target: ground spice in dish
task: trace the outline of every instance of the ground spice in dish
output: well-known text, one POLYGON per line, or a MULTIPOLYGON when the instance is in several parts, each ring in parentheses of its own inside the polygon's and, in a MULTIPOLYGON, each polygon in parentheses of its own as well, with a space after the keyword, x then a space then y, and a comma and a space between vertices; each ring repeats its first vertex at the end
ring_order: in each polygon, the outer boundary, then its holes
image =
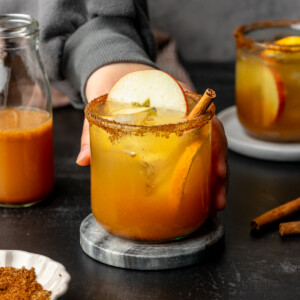
POLYGON ((15 268, 11 267, 0 267, 0 300, 50 300, 51 292, 43 289, 42 285, 36 281, 36 276, 34 268, 32 268, 29 270, 24 267, 20 269, 15 268))

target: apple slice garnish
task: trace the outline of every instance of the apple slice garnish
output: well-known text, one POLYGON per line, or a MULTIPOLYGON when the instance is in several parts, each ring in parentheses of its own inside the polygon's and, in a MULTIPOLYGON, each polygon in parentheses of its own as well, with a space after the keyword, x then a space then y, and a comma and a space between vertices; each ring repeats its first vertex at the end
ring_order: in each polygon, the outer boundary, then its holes
POLYGON ((184 91, 176 80, 171 76, 163 71, 155 70, 143 70, 130 73, 124 76, 116 82, 110 91, 107 97, 107 101, 110 101, 126 103, 136 103, 141 105, 149 100, 149 107, 160 107, 185 112, 183 113, 188 114, 188 103, 184 91))
POLYGON ((279 49, 267 49, 262 52, 261 57, 268 64, 265 66, 261 66, 262 70, 257 70, 257 73, 261 71, 264 79, 263 84, 263 93, 264 97, 263 101, 264 111, 269 110, 266 114, 264 122, 266 125, 270 124, 279 119, 283 112, 285 105, 286 99, 286 95, 285 88, 283 80, 280 75, 276 69, 276 65, 279 63, 284 63, 288 62, 291 63, 294 61, 299 61, 300 57, 300 36, 288 36, 277 40, 273 43, 276 45, 286 46, 293 51, 289 52, 282 51, 279 49))
POLYGON ((272 67, 261 65, 261 75, 263 79, 261 93, 262 91, 262 110, 264 114, 263 123, 266 125, 272 124, 278 120, 282 114, 285 106, 286 98, 284 83, 281 77, 277 71, 272 67))
POLYGON ((152 111, 153 108, 149 107, 134 107, 136 108, 131 108, 118 110, 111 113, 111 116, 120 115, 133 115, 141 113, 141 112, 152 111))
POLYGON ((245 94, 248 99, 251 94, 255 99, 248 105, 252 109, 248 112, 249 116, 264 126, 268 126, 278 120, 281 116, 285 107, 286 97, 284 82, 276 68, 276 65, 270 64, 264 60, 256 63, 247 59, 241 60, 237 63, 236 74, 236 84, 239 90, 238 94, 242 94, 238 97, 243 97, 245 94))
POLYGON ((137 107, 122 109, 117 110, 112 112, 105 116, 101 116, 105 119, 122 123, 125 123, 138 125, 142 125, 145 120, 150 116, 156 115, 156 109, 152 107, 146 107, 140 106, 142 107, 137 107))

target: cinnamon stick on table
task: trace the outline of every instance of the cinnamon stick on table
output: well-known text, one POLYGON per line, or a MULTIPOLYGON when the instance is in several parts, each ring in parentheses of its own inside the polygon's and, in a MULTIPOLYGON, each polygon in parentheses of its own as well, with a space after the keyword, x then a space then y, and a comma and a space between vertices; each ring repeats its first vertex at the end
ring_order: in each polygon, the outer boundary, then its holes
POLYGON ((294 214, 294 213, 299 212, 300 212, 300 197, 296 199, 291 201, 290 201, 285 204, 271 210, 260 216, 256 218, 251 221, 251 226, 256 229, 258 230, 263 226, 271 224, 284 218, 294 214))
POLYGON ((196 105, 190 113, 187 118, 187 120, 191 120, 195 118, 196 118, 202 114, 204 114, 210 105, 213 101, 216 96, 216 93, 211 89, 206 89, 205 93, 203 95, 196 105))
POLYGON ((279 232, 281 236, 287 235, 300 234, 300 221, 295 221, 293 222, 289 222, 281 223, 279 226, 279 232))

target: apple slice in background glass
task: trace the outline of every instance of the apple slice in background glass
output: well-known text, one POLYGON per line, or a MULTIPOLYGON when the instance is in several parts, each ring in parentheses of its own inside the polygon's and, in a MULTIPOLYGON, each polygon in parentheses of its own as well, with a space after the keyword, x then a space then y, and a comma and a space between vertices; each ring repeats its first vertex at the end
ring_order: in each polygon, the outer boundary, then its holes
MULTIPOLYGON (((259 62, 256 63, 248 60, 242 60, 237 64, 236 71, 236 86, 238 86, 237 95, 236 99, 243 101, 243 98, 248 98, 251 94, 253 98, 251 102, 247 104, 247 111, 241 111, 240 114, 247 114, 247 118, 251 118, 255 123, 265 125, 263 126, 268 126, 277 121, 282 114, 285 106, 286 98, 284 83, 276 69, 276 65, 270 65, 267 60, 265 63, 259 62), (247 75, 240 75, 245 74, 247 75)), ((237 105, 238 109, 241 109, 239 105, 237 105)))
POLYGON ((188 112, 188 105, 186 97, 182 88, 178 82, 171 76, 163 71, 155 70, 144 70, 130 73, 126 75, 116 82, 108 94, 107 101, 110 101, 126 103, 136 103, 142 106, 145 102, 149 102, 149 107, 161 107, 167 109, 175 110, 184 112, 187 116, 188 112))
POLYGON ((285 92, 285 88, 283 80, 275 68, 262 65, 260 70, 263 81, 261 92, 262 98, 262 103, 264 114, 265 112, 263 122, 267 125, 271 124, 279 120, 283 112, 285 106, 286 98, 285 92))
POLYGON ((300 36, 288 36, 277 40, 273 43, 276 45, 285 46, 296 52, 286 52, 274 49, 274 50, 267 49, 262 52, 261 57, 266 62, 266 66, 262 66, 262 70, 258 70, 263 73, 262 74, 265 83, 264 87, 266 90, 264 94, 268 94, 268 88, 270 94, 268 98, 264 97, 267 101, 264 101, 264 109, 265 111, 268 107, 271 113, 267 114, 265 120, 266 124, 270 124, 279 120, 283 112, 285 106, 286 100, 286 95, 285 86, 282 78, 277 70, 277 65, 284 63, 292 63, 300 60, 300 36))

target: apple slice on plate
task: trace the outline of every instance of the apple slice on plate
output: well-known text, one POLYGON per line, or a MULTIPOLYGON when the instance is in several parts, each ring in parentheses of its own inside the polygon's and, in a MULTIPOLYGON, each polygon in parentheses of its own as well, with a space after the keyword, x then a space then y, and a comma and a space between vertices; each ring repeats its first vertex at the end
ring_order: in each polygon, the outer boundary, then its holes
POLYGON ((184 112, 184 113, 188 114, 188 103, 184 91, 176 80, 168 74, 162 71, 156 70, 143 70, 130 73, 124 76, 116 82, 110 91, 107 97, 107 101, 110 101, 126 103, 136 103, 142 106, 146 102, 150 102, 149 107, 160 107, 184 112))

